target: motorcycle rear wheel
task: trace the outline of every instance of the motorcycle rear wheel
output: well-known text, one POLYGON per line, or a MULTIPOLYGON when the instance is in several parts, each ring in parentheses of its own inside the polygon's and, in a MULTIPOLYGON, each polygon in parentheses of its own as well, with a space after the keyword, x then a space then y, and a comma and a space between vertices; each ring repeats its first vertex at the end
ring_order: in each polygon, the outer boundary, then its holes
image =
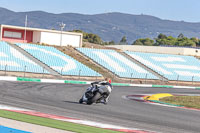
POLYGON ((90 105, 97 101, 101 96, 102 95, 98 92, 96 92, 95 96, 86 102, 89 106, 90 105))

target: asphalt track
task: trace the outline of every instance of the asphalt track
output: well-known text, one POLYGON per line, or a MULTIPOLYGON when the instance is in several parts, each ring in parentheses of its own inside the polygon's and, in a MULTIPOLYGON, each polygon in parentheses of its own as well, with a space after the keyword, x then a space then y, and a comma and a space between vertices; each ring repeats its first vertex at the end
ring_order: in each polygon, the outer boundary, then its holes
POLYGON ((134 128, 149 130, 157 132, 172 133, 185 133, 200 132, 200 111, 190 110, 178 108, 173 108, 148 104, 141 102, 130 100, 121 98, 126 95, 149 94, 161 93, 182 94, 200 94, 200 90, 184 89, 162 88, 150 88, 128 87, 117 87, 115 86, 111 95, 109 103, 106 105, 101 104, 89 105, 79 104, 78 101, 88 86, 88 85, 57 84, 46 83, 20 82, 0 81, 0 104, 5 104, 28 109, 32 109, 40 112, 72 117, 100 122, 134 128))

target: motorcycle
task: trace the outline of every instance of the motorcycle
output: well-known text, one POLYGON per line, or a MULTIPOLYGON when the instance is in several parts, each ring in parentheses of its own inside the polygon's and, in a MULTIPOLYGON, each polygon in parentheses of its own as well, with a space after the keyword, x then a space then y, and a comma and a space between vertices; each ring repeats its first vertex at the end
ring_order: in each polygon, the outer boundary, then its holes
POLYGON ((102 100, 105 100, 111 92, 111 90, 112 90, 110 86, 104 85, 106 86, 92 86, 88 87, 86 91, 79 101, 80 104, 85 103, 89 105, 93 104, 94 103, 102 103, 102 100))

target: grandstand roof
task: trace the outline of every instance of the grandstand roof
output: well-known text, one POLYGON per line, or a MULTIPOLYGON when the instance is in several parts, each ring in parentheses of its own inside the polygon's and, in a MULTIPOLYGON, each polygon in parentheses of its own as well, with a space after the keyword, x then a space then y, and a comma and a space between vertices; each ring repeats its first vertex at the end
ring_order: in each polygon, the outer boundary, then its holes
MULTIPOLYGON (((38 28, 24 27, 18 26, 8 25, 0 24, 1 29, 4 28, 17 29, 21 30, 25 30, 26 28, 26 30, 35 31, 42 31, 47 32, 60 33, 61 31, 60 30, 56 30, 42 29, 38 28)), ((62 32, 62 33, 74 35, 82 35, 82 33, 69 32, 63 31, 62 32)))

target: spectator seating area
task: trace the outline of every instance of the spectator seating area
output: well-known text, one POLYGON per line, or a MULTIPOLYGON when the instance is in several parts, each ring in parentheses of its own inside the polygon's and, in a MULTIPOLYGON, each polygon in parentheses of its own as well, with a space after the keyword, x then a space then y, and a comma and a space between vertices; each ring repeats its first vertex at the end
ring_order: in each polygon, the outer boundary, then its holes
POLYGON ((19 43, 15 44, 22 48, 30 54, 36 58, 50 67, 58 72, 63 75, 71 75, 90 76, 103 76, 98 73, 84 65, 70 57, 71 56, 66 55, 60 51, 53 47, 49 46, 44 46, 33 44, 26 44, 19 43))
MULTIPOLYGON (((200 81, 200 60, 192 56, 173 55, 165 54, 148 53, 134 52, 126 51, 125 53, 138 61, 145 66, 151 69, 169 80, 194 81, 200 81)), ((34 57, 59 73, 63 75, 86 76, 102 76, 102 75, 93 70, 53 47, 49 46, 44 46, 33 44, 17 43, 16 45, 23 49, 34 57)), ((119 53, 113 50, 98 49, 86 48, 78 48, 76 49, 105 68, 109 70, 120 77, 124 78, 147 79, 159 79, 157 77, 143 68, 119 53)), ((38 73, 45 73, 49 74, 49 72, 25 56, 20 52, 5 42, 0 42, 0 71, 10 71, 38 73)))
POLYGON ((126 51, 125 53, 129 55, 133 58, 137 60, 146 66, 150 68, 158 73, 163 76, 170 80, 192 81, 200 81, 200 60, 192 56, 173 55, 165 54, 148 53, 134 52, 126 51))
POLYGON ((158 78, 144 69, 134 63, 122 55, 117 52, 113 50, 94 49, 88 48, 78 48, 76 49, 93 60, 104 67, 116 74, 120 77, 129 78, 141 78, 154 79, 158 79, 158 78))
POLYGON ((10 45, 5 42, 0 42, 0 70, 7 71, 15 71, 22 72, 27 71, 25 72, 40 73, 48 73, 48 72, 38 65, 29 59, 14 48, 10 46, 10 45))

